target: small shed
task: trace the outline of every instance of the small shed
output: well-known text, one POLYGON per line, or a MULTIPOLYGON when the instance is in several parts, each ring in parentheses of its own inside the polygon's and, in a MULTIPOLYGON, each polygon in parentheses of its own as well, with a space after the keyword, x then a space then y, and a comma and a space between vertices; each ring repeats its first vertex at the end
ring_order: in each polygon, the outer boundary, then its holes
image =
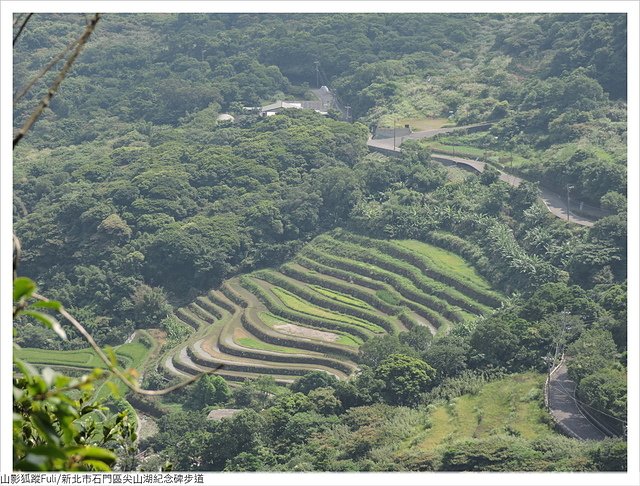
POLYGON ((234 122, 235 120, 235 118, 231 115, 226 113, 222 113, 217 116, 217 121, 222 122, 234 122))

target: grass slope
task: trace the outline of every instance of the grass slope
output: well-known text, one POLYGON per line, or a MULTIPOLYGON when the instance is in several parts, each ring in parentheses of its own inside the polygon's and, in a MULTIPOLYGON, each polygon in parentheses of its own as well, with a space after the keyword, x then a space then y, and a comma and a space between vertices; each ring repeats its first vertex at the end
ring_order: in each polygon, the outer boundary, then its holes
POLYGON ((429 415, 431 426, 411 442, 419 449, 429 450, 446 443, 452 439, 471 438, 482 438, 498 434, 507 434, 519 436, 529 439, 553 433, 547 419, 548 415, 541 401, 542 391, 545 375, 536 373, 526 373, 512 376, 484 385, 476 395, 463 395, 454 399, 449 403, 436 406, 429 415))

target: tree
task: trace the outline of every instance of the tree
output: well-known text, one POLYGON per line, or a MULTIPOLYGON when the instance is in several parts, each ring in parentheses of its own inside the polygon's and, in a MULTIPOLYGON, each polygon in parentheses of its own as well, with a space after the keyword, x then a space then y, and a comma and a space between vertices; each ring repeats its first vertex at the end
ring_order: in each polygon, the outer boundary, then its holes
POLYGON ((603 195, 600 200, 600 203, 603 208, 607 209, 616 213, 620 213, 627 210, 627 198, 623 195, 619 193, 614 191, 610 191, 603 195))
POLYGON ((579 316, 586 320, 590 320, 598 316, 603 311, 587 294, 583 289, 576 285, 569 286, 563 283, 558 282, 556 283, 547 283, 538 287, 522 308, 520 312, 520 316, 530 321, 540 320, 547 315, 566 311, 573 315, 579 316))
MULTIPOLYGON (((79 378, 74 378, 58 373, 47 367, 40 374, 29 365, 14 357, 14 365, 19 371, 13 378, 13 462, 15 470, 32 471, 110 471, 117 459, 116 451, 130 452, 136 439, 135 426, 126 410, 112 417, 108 412, 99 427, 95 412, 107 410, 100 401, 93 401, 95 383, 103 373, 99 369, 79 378), (80 392, 80 396, 74 399, 69 396, 70 391, 80 392)), ((36 303, 30 302, 34 296, 38 297, 34 282, 24 277, 14 278, 13 298, 14 302, 14 318, 22 315, 34 318, 56 333, 58 337, 67 340, 66 333, 54 317, 46 313, 46 309, 62 311, 61 303, 47 300, 36 303)), ((14 262, 14 270, 17 266, 17 258, 14 262)))
POLYGON ((304 394, 308 394, 315 389, 322 388, 333 387, 338 383, 338 379, 334 375, 321 371, 312 371, 297 379, 291 386, 291 390, 295 392, 300 392, 304 394))
POLYGON ((383 381, 382 395, 389 404, 415 406, 419 403, 420 395, 428 390, 432 382, 435 375, 435 370, 425 362, 417 358, 401 354, 393 354, 387 358, 376 368, 375 373, 383 381))
POLYGON ((506 367, 511 365, 512 360, 516 357, 519 346, 519 338, 512 330, 507 320, 499 316, 494 316, 480 321, 470 337, 471 354, 470 361, 478 366, 506 367))
POLYGON ((599 443, 593 450, 590 455, 598 470, 603 471, 627 471, 627 444, 625 441, 615 440, 606 440, 599 443))
POLYGON ((309 392, 308 396, 312 403, 315 410, 322 415, 330 415, 338 413, 342 407, 340 400, 336 397, 334 389, 329 387, 320 387, 309 392))
POLYGON ((146 328, 160 327, 160 323, 168 316, 171 311, 171 307, 168 303, 165 293, 161 288, 155 287, 151 287, 143 283, 137 287, 131 297, 136 315, 136 326, 146 328))
POLYGON ((19 361, 14 361, 20 372, 20 376, 14 378, 13 461, 14 469, 20 471, 109 471, 118 461, 118 453, 122 455, 134 448, 133 443, 136 439, 135 424, 126 411, 113 416, 108 412, 106 418, 97 418, 96 412, 108 410, 99 402, 91 403, 95 391, 94 384, 102 374, 97 371, 79 378, 72 378, 55 372, 50 368, 45 368, 40 376, 31 367, 19 361), (72 390, 81 390, 80 397, 73 399, 67 393, 72 390))
POLYGON ((567 366, 569 375, 576 383, 580 383, 583 378, 611 365, 615 363, 615 358, 617 354, 617 349, 610 332, 600 329, 590 329, 586 331, 568 348, 567 353, 572 359, 568 361, 567 366))
POLYGON ((213 405, 226 403, 231 396, 230 390, 225 380, 220 376, 205 375, 200 378, 193 387, 190 396, 191 400, 186 403, 191 407, 197 409, 201 409, 213 405))
POLYGON ((612 415, 620 420, 627 421, 627 376, 624 370, 608 367, 597 371, 582 378, 578 386, 576 391, 579 398, 587 403, 596 410, 612 415))
POLYGON ((346 219, 352 209, 361 197, 361 183, 350 169, 345 166, 324 166, 316 172, 314 178, 315 182, 320 189, 323 203, 321 207, 321 221, 328 226, 333 226, 346 219))
POLYGON ((393 334, 386 334, 382 336, 375 336, 366 341, 360 348, 359 362, 370 367, 375 368, 388 357, 393 354, 398 354, 414 355, 416 354, 408 345, 403 343, 397 335, 393 334))
POLYGON ((526 181, 523 181, 520 185, 512 190, 512 206, 518 211, 523 211, 529 208, 537 202, 540 191, 538 184, 526 181))
POLYGON ((119 215, 114 213, 105 218, 98 226, 98 233, 104 233, 105 238, 114 238, 118 241, 125 241, 129 239, 132 233, 131 229, 123 219, 119 215))
POLYGON ((429 349, 433 339, 433 336, 430 331, 426 326, 415 326, 415 327, 406 332, 400 333, 399 338, 400 343, 407 345, 422 357, 427 350, 429 349))
POLYGON ((428 363, 435 368, 436 372, 435 381, 439 383, 445 378, 457 376, 467 368, 467 362, 469 350, 469 344, 467 339, 457 336, 449 334, 435 339, 421 357, 428 363))
POLYGON ((484 170, 480 176, 480 180, 481 184, 488 186, 492 185, 499 180, 500 172, 492 166, 487 165, 484 170))

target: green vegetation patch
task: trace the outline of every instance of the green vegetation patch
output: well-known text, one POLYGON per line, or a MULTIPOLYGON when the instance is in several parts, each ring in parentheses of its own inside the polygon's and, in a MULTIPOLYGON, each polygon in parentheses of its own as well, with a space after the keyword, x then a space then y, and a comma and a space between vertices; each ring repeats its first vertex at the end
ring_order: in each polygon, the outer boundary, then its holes
POLYGON ((244 347, 254 349, 276 352, 281 353, 289 353, 293 354, 302 352, 301 350, 270 344, 253 338, 244 337, 235 339, 236 343, 244 347))
MULTIPOLYGON (((304 325, 292 322, 279 316, 273 314, 269 312, 261 312, 259 316, 263 323, 273 328, 278 325, 287 324, 291 324, 302 327, 306 327, 304 325)), ((359 338, 338 330, 332 330, 330 331, 323 331, 339 336, 335 343, 355 347, 359 346, 364 342, 359 338)))
MULTIPOLYGON (((389 292, 397 292, 402 298, 402 303, 414 310, 419 310, 421 315, 438 327, 446 325, 449 321, 441 312, 446 312, 449 308, 448 303, 436 297, 424 293, 409 280, 396 274, 353 260, 332 255, 314 246, 305 248, 304 259, 299 260, 308 265, 320 265, 330 269, 335 273, 347 278, 352 275, 358 279, 360 284, 381 287, 389 292)), ((463 319, 458 315, 456 321, 463 319)))
POLYGON ((396 293, 391 291, 382 289, 383 290, 377 290, 375 294, 378 298, 387 303, 391 305, 397 306, 401 304, 401 300, 398 297, 396 293))
MULTIPOLYGON (((410 118, 405 117, 401 118, 395 119, 395 126, 398 128, 403 127, 408 124, 413 131, 421 131, 438 129, 443 127, 446 125, 450 125, 453 123, 447 118, 410 118)), ((387 128, 393 128, 394 124, 394 119, 393 115, 383 115, 380 119, 379 126, 387 128)))
MULTIPOLYGON (((20 348, 15 350, 15 357, 33 364, 40 365, 63 366, 82 369, 105 368, 105 364, 95 353, 92 349, 72 350, 63 351, 53 350, 46 350, 34 348, 20 348)), ((114 349, 119 361, 126 367, 138 367, 142 362, 150 350, 138 340, 130 343, 124 344, 114 349)))
POLYGON ((45 350, 34 348, 21 348, 15 350, 15 357, 28 362, 32 364, 57 365, 90 369, 95 368, 103 367, 104 363, 100 360, 93 350, 62 351, 52 350, 45 350))
MULTIPOLYGON (((98 357, 92 349, 72 350, 65 351, 47 350, 32 348, 20 348, 15 350, 15 357, 35 365, 44 366, 60 366, 85 371, 96 368, 106 369, 104 362, 98 357)), ((139 340, 139 336, 133 342, 124 344, 114 349, 120 368, 131 368, 141 371, 142 366, 150 351, 149 347, 139 340)), ((112 378, 110 379, 101 379, 97 387, 94 399, 98 400, 105 399, 113 393, 110 387, 104 385, 109 382, 113 382, 122 397, 128 389, 119 379, 112 378)), ((152 337, 144 331, 144 335, 152 342, 152 337)))
POLYGON ((332 299, 352 306, 361 308, 366 309, 373 309, 372 306, 362 300, 356 298, 346 294, 328 289, 314 284, 306 284, 311 288, 323 295, 332 299))
POLYGON ((401 246, 417 253, 431 263, 433 267, 458 274, 466 280, 470 281, 480 287, 493 292, 491 285, 481 276, 477 272, 474 267, 461 257, 453 252, 437 247, 433 245, 415 240, 398 240, 397 243, 401 246))
POLYGON ((547 413, 542 402, 542 391, 545 375, 534 373, 525 373, 512 376, 487 384, 475 395, 463 395, 452 400, 448 403, 435 407, 429 416, 431 427, 427 429, 418 447, 423 450, 430 450, 446 442, 450 437, 461 438, 480 438, 498 434, 507 434, 516 435, 528 439, 550 434, 552 430, 547 423, 547 413))
POLYGON ((292 310, 316 317, 353 325, 366 329, 375 333, 385 333, 384 328, 358 318, 333 312, 312 304, 292 293, 280 287, 274 286, 270 289, 280 300, 285 306, 292 310))
MULTIPOLYGON (((366 243, 337 240, 328 235, 323 235, 314 240, 320 249, 330 254, 335 254, 353 261, 359 260, 358 264, 364 263, 364 271, 373 276, 380 275, 383 280, 392 284, 396 289, 415 287, 423 297, 430 300, 434 309, 440 312, 446 317, 456 320, 464 320, 457 311, 463 306, 470 310, 480 313, 490 309, 452 287, 425 275, 420 269, 406 261, 394 257, 376 248, 361 246, 366 243)), ((350 237, 343 235, 345 239, 350 237)))

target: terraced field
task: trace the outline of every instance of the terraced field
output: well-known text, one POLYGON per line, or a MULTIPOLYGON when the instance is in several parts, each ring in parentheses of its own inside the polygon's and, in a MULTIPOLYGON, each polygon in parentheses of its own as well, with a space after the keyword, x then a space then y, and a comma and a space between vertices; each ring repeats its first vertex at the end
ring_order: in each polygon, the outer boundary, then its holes
MULTIPOLYGON (((61 351, 32 348, 17 348, 15 352, 15 357, 38 367, 48 366, 66 373, 79 374, 84 374, 95 368, 105 368, 104 364, 93 350, 89 348, 78 350, 61 351)), ((139 373, 143 373, 144 364, 150 355, 158 348, 150 334, 145 331, 137 331, 133 341, 113 348, 119 365, 122 369, 135 368, 139 373), (145 336, 147 343, 141 341, 140 336, 145 336), (148 346, 149 341, 152 347, 148 346)), ((96 397, 105 398, 110 392, 109 388, 104 385, 106 381, 101 379, 96 397)), ((126 391, 126 386, 117 379, 111 379, 123 396, 126 391)))
POLYGON ((168 375, 180 376, 191 375, 222 366, 217 373, 233 382, 268 375, 281 384, 287 384, 309 371, 320 370, 344 379, 356 370, 359 346, 373 336, 401 332, 416 326, 426 326, 435 334, 445 333, 458 323, 488 312, 499 306, 502 298, 464 259, 449 251, 421 242, 376 240, 338 230, 318 237, 304 247, 294 259, 278 268, 261 270, 225 281, 219 289, 212 290, 174 313, 179 319, 194 329, 190 339, 163 355, 160 365, 168 375))

